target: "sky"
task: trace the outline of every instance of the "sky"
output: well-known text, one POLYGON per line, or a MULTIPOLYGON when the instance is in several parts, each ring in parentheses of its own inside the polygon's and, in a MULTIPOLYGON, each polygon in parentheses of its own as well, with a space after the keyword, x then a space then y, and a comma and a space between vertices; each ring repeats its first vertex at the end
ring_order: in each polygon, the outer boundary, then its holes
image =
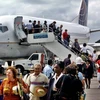
MULTIPOLYGON (((51 19, 65 21, 72 22, 73 19, 77 16, 78 16, 79 11, 81 3, 81 0, 0 0, 0 16, 3 15, 15 15, 17 14, 30 16, 46 18, 51 19)), ((100 12, 100 0, 89 0, 88 13, 88 27, 93 29, 97 28, 95 29, 100 29, 100 16, 99 18, 100 12)), ((91 40, 90 38, 91 42, 90 40, 91 43, 93 39, 92 38, 96 39, 100 37, 99 33, 95 33, 91 35, 91 40)))

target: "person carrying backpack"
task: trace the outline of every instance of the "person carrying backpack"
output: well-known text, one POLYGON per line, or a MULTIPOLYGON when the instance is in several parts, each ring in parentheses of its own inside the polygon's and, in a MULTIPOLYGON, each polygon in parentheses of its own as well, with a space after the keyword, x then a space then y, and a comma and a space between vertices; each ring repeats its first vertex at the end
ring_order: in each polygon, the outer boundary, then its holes
POLYGON ((55 99, 56 100, 80 100, 80 97, 83 90, 82 86, 82 82, 76 77, 76 68, 71 67, 67 67, 67 74, 63 75, 59 80, 56 85, 57 90, 60 91, 59 94, 59 98, 55 99))

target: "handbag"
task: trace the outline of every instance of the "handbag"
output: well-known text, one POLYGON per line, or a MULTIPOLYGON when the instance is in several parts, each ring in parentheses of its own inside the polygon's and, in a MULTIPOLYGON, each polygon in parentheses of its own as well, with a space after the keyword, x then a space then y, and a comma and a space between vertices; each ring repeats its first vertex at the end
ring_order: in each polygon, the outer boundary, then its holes
POLYGON ((62 87, 64 82, 65 78, 66 75, 64 75, 61 85, 61 87, 54 95, 53 93, 54 100, 61 100, 62 97, 61 96, 62 87))
POLYGON ((29 100, 29 95, 25 93, 22 89, 21 85, 23 85, 19 82, 17 82, 18 88, 18 92, 21 99, 22 100, 29 100))

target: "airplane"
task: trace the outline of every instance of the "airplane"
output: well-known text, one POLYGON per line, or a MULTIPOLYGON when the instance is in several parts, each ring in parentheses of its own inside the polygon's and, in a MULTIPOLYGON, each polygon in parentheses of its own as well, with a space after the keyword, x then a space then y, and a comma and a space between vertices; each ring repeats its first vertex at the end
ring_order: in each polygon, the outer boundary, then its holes
MULTIPOLYGON (((96 51, 100 51, 100 42, 95 43, 97 42, 93 43, 87 43, 88 45, 93 47, 96 51)), ((99 55, 100 53, 100 52, 98 53, 99 55)))
POLYGON ((22 18, 21 22, 22 20, 26 25, 29 21, 30 20, 35 21, 33 20, 40 21, 41 23, 41 24, 46 20, 48 25, 54 21, 56 21, 56 26, 64 25, 63 26, 63 32, 66 28, 67 29, 69 34, 70 34, 71 38, 70 36, 71 41, 74 41, 75 38, 78 38, 79 43, 85 43, 83 42, 87 43, 90 37, 90 35, 91 33, 96 31, 100 31, 100 30, 93 30, 86 26, 87 24, 88 8, 88 0, 82 0, 79 16, 79 21, 78 23, 74 23, 61 21, 48 19, 42 18, 33 17, 27 16, 17 15, 10 15, 0 16, 0 59, 6 59, 7 61, 17 58, 24 58, 29 56, 34 52, 44 52, 44 48, 40 45, 35 44, 33 45, 19 45, 20 40, 19 39, 16 35, 14 23, 15 23, 15 19, 19 16, 19 17, 21 16, 22 18))

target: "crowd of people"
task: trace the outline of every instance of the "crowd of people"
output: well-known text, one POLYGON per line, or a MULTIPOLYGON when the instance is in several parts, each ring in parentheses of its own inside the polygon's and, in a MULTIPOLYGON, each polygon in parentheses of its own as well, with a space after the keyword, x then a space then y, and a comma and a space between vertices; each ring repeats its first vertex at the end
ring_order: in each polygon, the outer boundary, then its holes
MULTIPOLYGON (((30 19, 29 21, 26 25, 23 21, 22 24, 22 29, 25 33, 27 37, 28 34, 37 33, 42 33, 49 32, 53 32, 56 37, 57 37, 58 41, 66 46, 69 46, 70 39, 70 35, 68 34, 68 30, 67 29, 63 30, 63 25, 58 26, 56 25, 56 21, 51 22, 53 23, 48 24, 46 20, 45 20, 42 25, 41 23, 42 22, 34 20, 33 23, 30 19)), ((26 41, 24 38, 22 42, 24 42, 24 39, 26 41)))
MULTIPOLYGON (((97 57, 96 50, 94 50, 93 54, 89 54, 87 49, 87 45, 88 44, 84 43, 82 49, 80 46, 78 42, 78 39, 75 39, 74 43, 72 45, 72 50, 76 52, 78 55, 78 56, 73 63, 71 60, 72 55, 70 54, 68 54, 67 58, 64 59, 64 61, 60 61, 54 62, 50 59, 47 64, 43 69, 40 63, 36 64, 30 69, 29 68, 29 73, 24 76, 24 78, 20 77, 17 77, 17 73, 15 68, 13 67, 8 67, 6 73, 6 78, 4 79, 3 80, 0 86, 0 95, 2 95, 4 100, 24 100, 27 98, 26 100, 70 100, 80 100, 80 99, 83 93, 85 97, 85 91, 84 93, 85 88, 90 89, 91 87, 91 79, 93 78, 94 72, 95 71, 97 70, 97 77, 99 84, 98 88, 99 87, 100 89, 100 55, 98 56, 97 57), (23 99, 23 98, 24 96, 26 97, 23 99)), ((55 21, 50 24, 49 25, 49 32, 54 32, 54 33, 58 38, 58 42, 67 46, 69 46, 70 38, 70 36, 67 29, 63 32, 62 31, 63 24, 58 27, 56 27, 56 23, 55 21)), ((26 34, 34 33, 47 32, 47 27, 48 29, 47 22, 48 21, 44 21, 44 23, 42 26, 39 20, 37 25, 35 20, 32 24, 32 22, 33 21, 29 20, 29 24, 24 25, 24 22, 22 27, 26 34)))
MULTIPOLYGON (((57 25, 56 21, 51 22, 53 23, 48 24, 48 22, 46 20, 42 23, 44 24, 41 24, 42 22, 34 20, 33 23, 30 19, 29 22, 30 23, 25 24, 23 21, 22 26, 22 28, 26 35, 28 34, 35 33, 42 33, 49 32, 53 32, 54 34, 57 38, 55 39, 59 40, 57 41, 66 47, 68 48, 69 46, 71 49, 71 50, 78 54, 81 52, 86 53, 87 52, 86 49, 87 44, 85 43, 84 42, 83 46, 81 50, 80 44, 80 42, 79 44, 77 37, 74 41, 74 42, 71 41, 70 43, 70 34, 69 34, 67 29, 63 30, 63 25, 57 26, 56 23, 57 25)), ((22 39, 25 40, 26 42, 26 39, 22 39)))
MULTIPOLYGON (((94 50, 93 54, 89 54, 87 49, 87 45, 88 44, 84 43, 82 49, 80 46, 78 42, 78 39, 75 39, 74 43, 72 45, 72 50, 76 52, 78 55, 78 56, 73 63, 71 60, 72 55, 70 54, 68 54, 67 58, 64 59, 64 61, 60 61, 54 62, 50 59, 47 64, 43 69, 41 65, 41 64, 38 63, 34 65, 30 70, 29 68, 29 73, 24 76, 24 78, 20 77, 17 77, 17 73, 15 67, 8 67, 6 73, 6 78, 4 79, 3 80, 0 86, 0 95, 4 96, 3 97, 3 100, 25 100, 25 98, 27 98, 26 100, 80 100, 80 99, 83 93, 85 97, 85 91, 84 93, 85 88, 90 89, 91 87, 91 80, 93 77, 94 72, 97 68, 97 77, 99 84, 99 89, 100 87, 100 54, 98 57, 95 50, 94 50)), ((63 25, 61 25, 58 27, 56 27, 56 23, 55 21, 50 24, 49 25, 49 32, 54 32, 58 39, 58 42, 67 46, 69 46, 70 38, 70 36, 67 29, 63 32, 62 27, 63 29, 63 25)), ((39 20, 37 23, 37 25, 35 20, 34 20, 33 24, 31 20, 29 20, 29 24, 24 25, 24 22, 22 25, 23 30, 26 34, 34 33, 47 32, 48 27, 47 25, 47 21, 44 21, 43 25, 42 26, 39 20)))
POLYGON ((99 84, 99 89, 100 87, 100 55, 97 56, 95 49, 93 55, 90 56, 87 52, 83 52, 83 54, 78 56, 73 63, 71 60, 72 55, 70 54, 67 55, 69 56, 65 58, 64 61, 61 61, 53 62, 52 59, 48 60, 47 66, 46 64, 44 68, 42 68, 41 64, 38 63, 34 65, 30 70, 29 68, 29 73, 27 74, 22 78, 22 76, 20 77, 17 76, 17 73, 15 67, 8 67, 6 71, 6 78, 4 78, 0 86, 0 95, 3 95, 3 100, 81 100, 79 99, 83 96, 85 96, 85 89, 90 89, 91 87, 91 80, 93 77, 94 72, 97 68, 97 77, 99 84), (28 99, 25 99, 26 97, 28 99), (25 98, 23 97, 25 96, 25 98), (23 95, 24 93, 24 96, 23 95))

